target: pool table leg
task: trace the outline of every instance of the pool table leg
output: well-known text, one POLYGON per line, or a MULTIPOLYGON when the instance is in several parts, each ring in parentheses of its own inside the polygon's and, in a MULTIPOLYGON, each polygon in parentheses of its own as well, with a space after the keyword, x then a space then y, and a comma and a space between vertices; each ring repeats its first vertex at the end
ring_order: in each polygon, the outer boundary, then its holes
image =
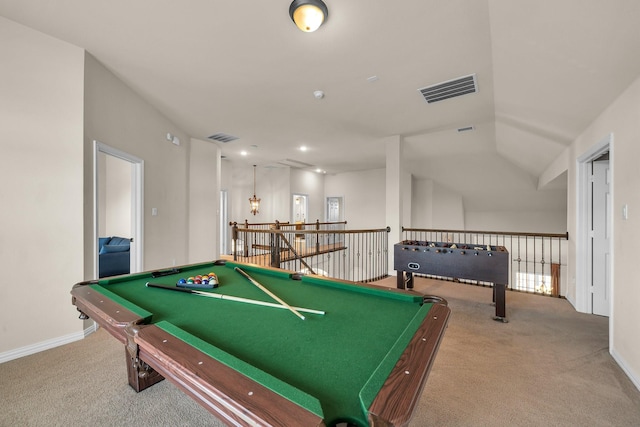
POLYGON ((139 325, 130 325, 125 328, 127 342, 125 346, 125 351, 128 380, 130 385, 137 393, 151 386, 164 379, 160 374, 139 358, 139 348, 134 339, 139 329, 139 325))

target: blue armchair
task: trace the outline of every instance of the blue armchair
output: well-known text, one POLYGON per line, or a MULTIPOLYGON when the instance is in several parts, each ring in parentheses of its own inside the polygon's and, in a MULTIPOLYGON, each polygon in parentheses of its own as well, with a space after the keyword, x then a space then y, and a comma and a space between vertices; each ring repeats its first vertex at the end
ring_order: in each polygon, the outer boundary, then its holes
POLYGON ((130 239, 118 237, 99 237, 99 278, 123 274, 129 274, 130 270, 130 239))

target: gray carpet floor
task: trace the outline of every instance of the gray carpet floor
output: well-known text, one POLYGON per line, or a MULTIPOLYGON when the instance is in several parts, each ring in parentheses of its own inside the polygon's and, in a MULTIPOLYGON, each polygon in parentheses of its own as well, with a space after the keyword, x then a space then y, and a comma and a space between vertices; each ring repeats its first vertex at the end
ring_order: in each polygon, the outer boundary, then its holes
MULTIPOLYGON (((640 426, 640 392, 626 376, 608 353, 608 319, 576 312, 566 300, 512 292, 507 292, 507 324, 492 321, 491 289, 455 283, 417 278, 416 290, 446 298, 452 310, 449 325, 411 425, 419 426, 640 426)), ((0 426, 218 426, 223 424, 166 380, 138 394, 128 386, 124 364, 124 347, 102 329, 83 340, 16 360, 0 364, 0 426)), ((396 278, 388 278, 378 284, 394 287, 396 278)))

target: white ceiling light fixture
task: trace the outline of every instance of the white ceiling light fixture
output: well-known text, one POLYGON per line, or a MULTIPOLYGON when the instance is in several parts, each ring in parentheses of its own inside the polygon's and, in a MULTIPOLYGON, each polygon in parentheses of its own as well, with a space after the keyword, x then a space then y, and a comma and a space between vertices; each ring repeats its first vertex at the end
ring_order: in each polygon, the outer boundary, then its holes
POLYGON ((304 32, 314 32, 328 19, 328 8, 322 0, 294 0, 291 4, 289 10, 290 17, 299 29, 304 32))

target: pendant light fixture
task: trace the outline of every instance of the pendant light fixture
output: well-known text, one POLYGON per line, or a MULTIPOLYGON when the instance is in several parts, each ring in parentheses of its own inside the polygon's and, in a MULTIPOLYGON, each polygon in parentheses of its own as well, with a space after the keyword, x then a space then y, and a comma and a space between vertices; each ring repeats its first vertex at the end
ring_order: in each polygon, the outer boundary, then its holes
POLYGON ((253 197, 249 198, 250 206, 250 212, 254 215, 255 215, 260 212, 259 211, 259 207, 261 199, 256 197, 256 165, 253 165, 254 177, 253 193, 253 197))
POLYGON ((291 18, 299 29, 305 32, 311 32, 315 31, 327 20, 328 14, 328 8, 322 0, 294 0, 290 6, 289 11, 291 18))

